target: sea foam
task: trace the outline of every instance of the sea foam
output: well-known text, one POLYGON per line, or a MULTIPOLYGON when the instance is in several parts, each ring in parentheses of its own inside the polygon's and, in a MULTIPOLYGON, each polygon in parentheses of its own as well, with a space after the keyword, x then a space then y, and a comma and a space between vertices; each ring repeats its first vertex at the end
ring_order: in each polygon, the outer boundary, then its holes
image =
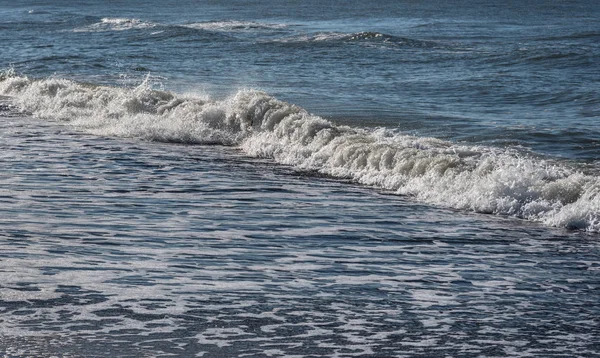
POLYGON ((352 180, 358 183, 401 195, 407 195, 428 203, 457 209, 520 217, 553 226, 600 232, 600 181, 596 175, 585 174, 561 162, 542 158, 514 149, 459 144, 434 138, 412 136, 387 129, 360 128, 338 125, 308 112, 300 107, 277 99, 261 91, 241 90, 223 101, 195 95, 180 95, 170 92, 153 90, 146 82, 135 88, 120 88, 83 84, 59 78, 36 80, 10 74, 0 76, 0 94, 12 97, 15 106, 37 117, 64 121, 83 130, 100 135, 141 138, 145 140, 194 144, 216 144, 236 146, 250 156, 263 157, 304 170, 352 180))
POLYGON ((102 18, 99 22, 83 27, 77 28, 72 31, 77 32, 97 32, 120 31, 124 31, 136 29, 144 29, 153 28, 158 25, 153 23, 143 21, 138 19, 120 18, 102 18))
POLYGON ((196 29, 206 30, 213 31, 233 31, 256 30, 274 30, 283 29, 289 26, 285 24, 273 23, 266 23, 250 21, 243 21, 229 20, 227 21, 213 21, 193 23, 183 25, 181 26, 196 29))

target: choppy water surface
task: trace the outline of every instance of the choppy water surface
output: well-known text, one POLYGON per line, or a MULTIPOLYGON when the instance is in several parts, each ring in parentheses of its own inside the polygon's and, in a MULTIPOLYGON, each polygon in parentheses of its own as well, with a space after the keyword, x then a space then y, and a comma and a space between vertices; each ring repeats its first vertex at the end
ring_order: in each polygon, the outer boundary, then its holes
POLYGON ((2 287, 1 292, 1 349, 9 356, 203 356, 356 356, 592 356, 598 353, 598 237, 545 228, 514 219, 462 213, 428 207, 330 179, 309 177, 288 168, 250 159, 227 147, 183 146, 94 137, 30 118, 2 118, 2 205, 0 218, 2 287))
POLYGON ((465 0, 449 4, 403 1, 202 1, 114 1, 108 6, 94 1, 0 2, 0 353, 10 357, 600 357, 600 128, 598 3, 583 0, 566 3, 465 0))

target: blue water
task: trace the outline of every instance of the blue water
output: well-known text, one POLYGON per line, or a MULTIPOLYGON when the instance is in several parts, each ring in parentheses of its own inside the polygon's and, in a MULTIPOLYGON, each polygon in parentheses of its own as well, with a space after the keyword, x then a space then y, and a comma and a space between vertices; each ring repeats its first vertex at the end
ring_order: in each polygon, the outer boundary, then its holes
POLYGON ((6 357, 168 357, 365 357, 446 356, 594 357, 600 355, 599 295, 600 169, 600 56, 599 5, 593 1, 547 2, 460 1, 451 3, 399 1, 158 1, 65 1, 0 2, 0 350, 6 357))

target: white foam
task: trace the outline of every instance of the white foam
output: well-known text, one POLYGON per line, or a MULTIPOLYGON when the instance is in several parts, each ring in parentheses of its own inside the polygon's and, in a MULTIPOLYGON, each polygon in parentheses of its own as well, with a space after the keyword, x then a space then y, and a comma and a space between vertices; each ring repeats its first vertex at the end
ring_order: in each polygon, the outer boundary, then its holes
POLYGON ((146 22, 138 19, 120 18, 102 18, 100 22, 90 25, 83 27, 77 28, 72 31, 77 32, 96 32, 119 31, 123 31, 135 29, 145 29, 152 28, 158 26, 155 24, 150 22, 146 22))
POLYGON ((375 32, 359 32, 355 33, 333 32, 317 32, 319 33, 298 35, 281 39, 271 40, 270 41, 285 43, 294 43, 317 42, 353 41, 377 40, 390 38, 387 35, 375 32))
POLYGON ((296 43, 317 42, 321 42, 336 41, 348 39, 351 35, 346 33, 338 32, 319 32, 319 33, 308 35, 308 34, 289 37, 279 39, 271 40, 270 41, 282 43, 296 43))
POLYGON ((254 30, 277 29, 283 29, 289 26, 285 24, 269 23, 256 22, 252 21, 246 21, 229 20, 225 21, 213 21, 187 24, 182 26, 190 28, 213 31, 235 31, 254 30))
POLYGON ((364 129, 336 125, 297 106, 276 99, 261 91, 241 90, 229 98, 219 101, 200 96, 184 96, 164 91, 152 90, 146 82, 136 88, 120 88, 86 85, 58 78, 35 80, 8 74, 0 77, 0 94, 12 96, 16 105, 38 117, 65 121, 81 129, 100 135, 132 137, 148 140, 185 143, 212 143, 237 146, 248 155, 269 158, 279 163, 286 164, 332 176, 352 179, 358 183, 414 197, 421 201, 442 206, 478 212, 517 216, 554 226, 574 228, 596 232, 600 231, 600 181, 597 176, 584 174, 564 164, 543 159, 511 149, 461 145, 433 138, 411 136, 385 129, 364 129))
POLYGON ((199 344, 212 344, 216 345, 220 348, 230 346, 233 338, 233 341, 235 341, 235 337, 242 336, 246 335, 246 332, 239 328, 209 328, 204 331, 196 336, 199 344))

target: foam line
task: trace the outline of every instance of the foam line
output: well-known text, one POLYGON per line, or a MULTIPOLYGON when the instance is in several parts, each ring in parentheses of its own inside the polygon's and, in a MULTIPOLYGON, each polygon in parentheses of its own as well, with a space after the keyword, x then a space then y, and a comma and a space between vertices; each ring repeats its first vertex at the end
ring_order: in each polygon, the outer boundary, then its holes
POLYGON ((275 162, 340 178, 349 178, 358 183, 412 197, 431 204, 471 211, 514 216, 543 223, 547 225, 600 232, 600 182, 597 176, 584 174, 562 163, 543 159, 516 150, 458 144, 433 138, 410 136, 387 129, 368 129, 337 125, 318 116, 313 115, 298 106, 281 101, 261 91, 243 90, 224 100, 212 100, 208 97, 180 95, 169 92, 153 90, 145 83, 132 89, 90 85, 57 78, 35 80, 12 74, 0 75, 0 94, 10 96, 17 106, 37 117, 65 121, 81 129, 100 135, 139 138, 154 141, 196 144, 217 144, 237 146, 250 156, 272 158, 275 162))

